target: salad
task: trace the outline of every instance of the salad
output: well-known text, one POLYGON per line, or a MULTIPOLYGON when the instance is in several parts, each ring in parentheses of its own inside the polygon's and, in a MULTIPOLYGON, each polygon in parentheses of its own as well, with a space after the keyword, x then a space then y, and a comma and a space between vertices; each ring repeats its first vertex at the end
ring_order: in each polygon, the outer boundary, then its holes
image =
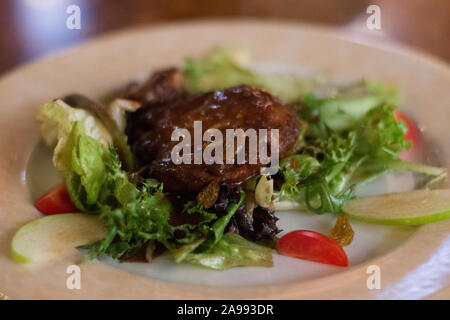
MULTIPOLYGON (((255 71, 249 67, 250 60, 246 51, 217 47, 203 57, 186 59, 181 70, 174 67, 154 73, 145 82, 133 82, 105 96, 97 102, 76 93, 42 104, 37 115, 43 140, 53 148, 53 165, 62 174, 64 181, 35 202, 35 207, 46 216, 31 222, 19 229, 12 241, 12 255, 16 261, 26 263, 53 257, 61 247, 81 247, 87 249, 86 261, 105 255, 121 261, 151 261, 164 251, 170 252, 175 263, 189 263, 217 270, 246 266, 272 267, 274 253, 339 266, 348 266, 348 260, 343 247, 351 243, 354 233, 350 224, 353 219, 370 223, 416 225, 450 218, 450 190, 429 190, 429 186, 446 177, 446 169, 409 161, 423 152, 422 136, 415 123, 405 114, 397 110, 397 92, 380 83, 368 80, 341 86, 287 74, 272 74, 255 71), (217 136, 229 129, 241 129, 278 134, 266 139, 269 149, 278 146, 279 161, 270 164, 276 170, 268 170, 269 163, 250 163, 250 147, 242 148, 243 162, 213 162, 196 158, 195 141, 183 143, 177 164, 172 154, 182 139, 195 135, 197 121, 202 121, 204 128, 214 128, 217 136), (416 172, 425 177, 422 189, 367 197, 355 197, 355 190, 380 175, 393 170, 416 172), (320 214, 330 214, 336 216, 336 225, 327 236, 311 230, 291 230, 280 239, 276 210, 305 210, 320 214), (186 130, 174 138, 173 131, 181 128, 186 130)), ((205 150, 218 140, 204 138, 198 145, 205 150)), ((232 148, 232 157, 239 157, 239 148, 232 148)), ((213 158, 224 150, 214 148, 213 158)), ((262 149, 255 149, 259 158, 262 149)))

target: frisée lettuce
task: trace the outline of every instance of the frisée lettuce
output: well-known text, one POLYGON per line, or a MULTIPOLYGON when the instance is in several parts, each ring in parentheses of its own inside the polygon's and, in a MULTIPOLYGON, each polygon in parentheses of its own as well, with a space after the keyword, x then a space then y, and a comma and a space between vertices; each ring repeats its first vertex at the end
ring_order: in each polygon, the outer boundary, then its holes
POLYGON ((364 82, 355 86, 370 86, 377 89, 364 90, 366 96, 342 99, 338 96, 333 98, 319 99, 311 93, 304 95, 302 100, 296 104, 299 117, 307 123, 307 130, 303 133, 301 146, 296 154, 281 160, 280 165, 281 177, 279 181, 280 189, 276 203, 284 201, 283 210, 287 202, 304 204, 310 210, 317 213, 340 213, 343 204, 353 197, 353 192, 361 177, 371 177, 388 170, 402 170, 423 173, 432 177, 432 183, 446 174, 444 169, 409 162, 401 159, 398 154, 412 147, 411 141, 405 141, 406 123, 397 121, 394 115, 393 93, 378 84, 364 82), (357 104, 363 106, 360 110, 356 109, 357 104))

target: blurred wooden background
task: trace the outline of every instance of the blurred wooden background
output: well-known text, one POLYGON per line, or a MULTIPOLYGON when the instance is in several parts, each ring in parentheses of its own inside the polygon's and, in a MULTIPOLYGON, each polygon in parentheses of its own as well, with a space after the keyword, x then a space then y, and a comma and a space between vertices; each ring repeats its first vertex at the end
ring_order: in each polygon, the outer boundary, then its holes
POLYGON ((415 47, 450 62, 450 0, 286 0, 124 0, 0 0, 0 73, 7 71, 22 63, 39 58, 47 54, 98 35, 125 28, 178 20, 209 18, 251 17, 285 19, 292 21, 321 23, 331 25, 363 38, 377 37, 415 47), (381 31, 369 31, 365 28, 366 8, 371 4, 378 4, 381 9, 381 31), (81 30, 67 30, 65 23, 68 16, 65 9, 73 3, 81 7, 81 30))

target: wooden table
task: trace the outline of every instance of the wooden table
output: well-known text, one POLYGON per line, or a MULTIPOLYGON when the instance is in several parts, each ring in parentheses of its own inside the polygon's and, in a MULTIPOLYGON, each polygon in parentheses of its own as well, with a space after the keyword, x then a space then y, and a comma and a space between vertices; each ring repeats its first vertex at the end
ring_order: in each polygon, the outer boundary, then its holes
POLYGON ((365 38, 377 37, 411 46, 439 57, 450 62, 450 0, 317 0, 311 1, 289 0, 152 0, 145 1, 131 0, 1 0, 0 5, 0 73, 4 73, 21 64, 101 34, 125 28, 178 20, 206 18, 232 18, 246 17, 287 19, 293 21, 328 24, 365 38), (381 31, 369 32, 365 26, 365 22, 368 16, 365 9, 371 4, 377 4, 381 9, 381 31), (78 5, 81 10, 81 30, 70 30, 66 27, 67 7, 72 4, 78 5))

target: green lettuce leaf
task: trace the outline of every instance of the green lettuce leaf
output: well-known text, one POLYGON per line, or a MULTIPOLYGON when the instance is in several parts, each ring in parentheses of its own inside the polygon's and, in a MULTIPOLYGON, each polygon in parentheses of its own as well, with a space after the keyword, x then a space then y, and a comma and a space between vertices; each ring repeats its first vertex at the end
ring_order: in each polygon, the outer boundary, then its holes
POLYGON ((235 267, 246 266, 250 266, 273 267, 273 256, 274 250, 247 240, 237 234, 229 233, 225 233, 216 244, 204 252, 198 253, 192 253, 199 245, 200 240, 189 247, 184 248, 183 254, 178 256, 175 260, 179 262, 183 261, 216 270, 223 270, 235 267))
POLYGON ((77 110, 83 110, 95 116, 95 118, 103 127, 107 129, 111 137, 114 147, 116 148, 122 162, 123 167, 127 170, 132 171, 136 170, 134 156, 129 145, 127 136, 121 131, 116 122, 112 119, 105 106, 79 94, 74 94, 63 97, 64 101, 77 110))
POLYGON ((104 146, 102 145, 96 140, 86 135, 80 135, 77 142, 76 142, 72 151, 72 166, 73 172, 79 176, 81 185, 83 185, 86 192, 86 204, 91 205, 96 203, 102 187, 105 181, 106 175, 105 166, 103 160, 104 146))
POLYGON ((363 83, 340 89, 336 97, 318 98, 312 93, 308 93, 303 96, 303 100, 306 105, 311 108, 317 110, 321 121, 329 128, 334 131, 350 130, 355 128, 369 111, 383 104, 395 104, 397 99, 397 94, 395 90, 386 88, 379 83, 372 81, 363 81, 363 83))
POLYGON ((223 235, 226 227, 230 221, 232 217, 242 204, 245 198, 245 194, 242 190, 240 198, 239 203, 229 203, 227 210, 227 214, 221 217, 215 221, 208 232, 207 239, 202 243, 198 249, 198 251, 205 251, 216 245, 219 242, 223 235))
POLYGON ((184 70, 183 70, 189 93, 199 93, 213 90, 217 90, 244 84, 251 85, 265 89, 285 102, 290 102, 298 100, 302 94, 311 89, 312 80, 301 79, 292 75, 284 74, 270 74, 254 71, 248 68, 249 55, 247 51, 241 49, 216 47, 209 52, 206 56, 196 59, 190 58, 185 59, 184 70))
POLYGON ((103 125, 90 113, 84 110, 72 108, 61 100, 56 100, 45 104, 40 107, 37 118, 41 123, 41 134, 45 142, 54 148, 53 159, 53 163, 57 170, 62 171, 66 171, 71 170, 71 164, 73 140, 69 140, 69 136, 72 132, 72 128, 75 122, 80 123, 80 130, 77 134, 82 134, 91 137, 106 146, 112 144, 112 137, 103 125))
POLYGON ((320 162, 315 158, 305 154, 296 154, 282 159, 280 163, 280 170, 284 178, 284 182, 281 187, 280 192, 280 198, 283 200, 287 199, 296 200, 301 202, 304 201, 304 193, 302 189, 302 185, 300 182, 304 179, 310 176, 320 168, 320 162))
POLYGON ((84 212, 96 212, 100 209, 99 204, 106 204, 113 205, 126 202, 120 199, 126 195, 132 193, 133 184, 129 183, 127 173, 121 170, 120 162, 114 149, 103 144, 100 141, 85 134, 84 123, 75 121, 72 125, 72 129, 65 141, 64 147, 61 154, 64 161, 64 169, 63 173, 70 196, 77 207, 84 212), (126 192, 119 192, 126 189, 126 192))
POLYGON ((172 255, 176 263, 180 263, 184 260, 185 260, 187 256, 196 250, 205 240, 205 238, 200 238, 190 243, 183 245, 180 247, 172 251, 172 255))

